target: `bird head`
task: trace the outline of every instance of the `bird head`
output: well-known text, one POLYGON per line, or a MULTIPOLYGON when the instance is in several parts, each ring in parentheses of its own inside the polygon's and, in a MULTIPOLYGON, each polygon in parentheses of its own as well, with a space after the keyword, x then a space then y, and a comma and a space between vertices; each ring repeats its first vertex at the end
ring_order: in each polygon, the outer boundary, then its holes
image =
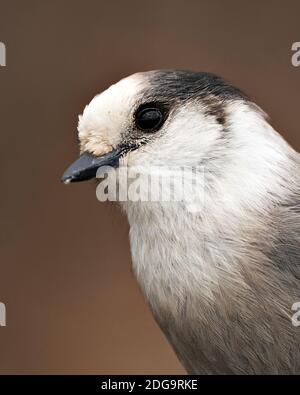
POLYGON ((228 103, 247 100, 245 95, 220 78, 212 74, 183 71, 161 70, 134 74, 120 81, 95 97, 84 110, 83 114, 79 117, 78 132, 80 144, 81 156, 65 173, 61 179, 65 182, 73 182, 85 180, 95 177, 98 169, 102 166, 110 165, 115 167, 119 165, 120 161, 125 160, 128 166, 133 166, 157 163, 170 166, 194 166, 220 155, 226 139, 226 120, 228 113, 228 103))
POLYGON ((213 184, 219 196, 236 196, 238 200, 255 204, 255 200, 263 200, 273 180, 278 185, 272 185, 272 190, 280 189, 282 182, 273 176, 290 170, 286 165, 288 156, 291 151, 287 144, 274 130, 267 121, 264 113, 239 90, 218 76, 207 73, 172 70, 159 70, 138 73, 123 79, 92 99, 79 118, 78 130, 81 155, 64 173, 62 181, 66 183, 87 180, 95 177, 102 168, 112 167, 116 168, 123 164, 129 167, 158 165, 176 167, 190 167, 205 166, 212 181, 208 183, 211 189, 213 184))

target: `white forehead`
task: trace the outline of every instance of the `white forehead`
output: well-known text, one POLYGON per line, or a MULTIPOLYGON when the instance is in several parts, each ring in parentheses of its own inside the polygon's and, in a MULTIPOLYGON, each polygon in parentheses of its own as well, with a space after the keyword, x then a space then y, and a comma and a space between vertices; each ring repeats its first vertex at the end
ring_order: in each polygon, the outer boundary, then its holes
POLYGON ((146 86, 146 81, 142 74, 136 74, 121 80, 100 94, 94 97, 90 103, 85 108, 82 115, 79 118, 78 130, 80 139, 84 149, 90 150, 97 142, 112 146, 117 143, 118 138, 122 128, 126 123, 133 107, 137 99, 138 93, 146 86))
POLYGON ((145 84, 145 80, 140 74, 136 74, 123 79, 116 83, 112 85, 106 90, 100 94, 94 97, 89 104, 85 109, 83 115, 87 117, 94 114, 98 115, 101 110, 105 110, 105 112, 112 111, 117 109, 123 112, 127 109, 129 104, 134 102, 137 94, 145 84))

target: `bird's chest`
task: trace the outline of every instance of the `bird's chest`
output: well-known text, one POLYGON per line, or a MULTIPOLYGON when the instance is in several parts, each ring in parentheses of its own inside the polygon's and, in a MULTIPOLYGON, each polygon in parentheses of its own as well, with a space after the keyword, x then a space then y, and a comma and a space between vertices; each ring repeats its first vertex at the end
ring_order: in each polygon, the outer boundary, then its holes
MULTIPOLYGON (((152 309, 154 314, 159 322, 167 320, 181 320, 183 315, 187 314, 193 299, 201 300, 201 305, 209 305, 214 296, 214 287, 218 286, 219 269, 213 263, 213 257, 207 252, 207 241, 199 226, 191 227, 191 223, 177 221, 175 226, 169 225, 173 222, 167 221, 131 222, 130 233, 130 238, 133 268, 140 286, 152 309)), ((197 301, 197 309, 202 310, 197 301)))
POLYGON ((157 322, 173 346, 179 358, 189 371, 193 371, 189 364, 190 355, 197 350, 198 356, 205 345, 207 323, 205 321, 216 312, 214 288, 218 285, 218 271, 211 264, 205 255, 205 248, 200 239, 196 241, 192 237, 185 239, 183 231, 174 233, 170 227, 161 228, 156 224, 151 224, 144 228, 138 224, 132 224, 130 234, 133 268, 140 286, 149 304, 157 322), (188 339, 187 343, 182 339, 188 339))

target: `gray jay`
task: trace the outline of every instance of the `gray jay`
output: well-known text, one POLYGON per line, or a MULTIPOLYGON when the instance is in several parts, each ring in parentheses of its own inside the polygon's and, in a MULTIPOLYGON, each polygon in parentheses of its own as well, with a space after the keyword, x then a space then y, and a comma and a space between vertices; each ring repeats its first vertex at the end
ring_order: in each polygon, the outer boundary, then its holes
POLYGON ((79 118, 78 127, 81 155, 65 172, 62 178, 65 183, 92 179, 102 167, 141 166, 145 169, 153 164, 177 167, 204 168, 205 176, 197 182, 196 193, 203 195, 204 203, 200 210, 192 211, 184 200, 170 201, 124 201, 120 204, 128 216, 133 269, 141 289, 150 306, 154 316, 187 371, 192 374, 300 374, 300 329, 292 319, 294 303, 300 302, 300 156, 271 126, 264 112, 241 91, 219 77, 208 73, 170 70, 137 73, 122 80, 94 98, 79 118))

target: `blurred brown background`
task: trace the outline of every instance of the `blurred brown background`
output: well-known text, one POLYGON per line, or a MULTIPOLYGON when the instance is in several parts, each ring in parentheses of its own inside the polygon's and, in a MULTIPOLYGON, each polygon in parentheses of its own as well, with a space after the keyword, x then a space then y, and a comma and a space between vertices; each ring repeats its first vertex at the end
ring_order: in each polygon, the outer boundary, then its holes
POLYGON ((7 45, 7 67, 0 68, 1 212, 0 302, 5 302, 7 310, 7 327, 0 327, 0 373, 31 373, 154 374, 183 373, 182 368, 154 321, 133 277, 131 270, 127 223, 117 207, 99 203, 96 199, 94 182, 65 187, 58 181, 64 169, 78 154, 76 139, 77 116, 92 97, 122 77, 137 71, 162 68, 181 68, 214 72, 222 75, 244 90, 270 114, 273 123, 296 149, 300 149, 299 121, 300 69, 291 65, 291 44, 300 40, 300 1, 248 1, 184 0, 156 1, 132 0, 0 1, 0 40, 7 45))

